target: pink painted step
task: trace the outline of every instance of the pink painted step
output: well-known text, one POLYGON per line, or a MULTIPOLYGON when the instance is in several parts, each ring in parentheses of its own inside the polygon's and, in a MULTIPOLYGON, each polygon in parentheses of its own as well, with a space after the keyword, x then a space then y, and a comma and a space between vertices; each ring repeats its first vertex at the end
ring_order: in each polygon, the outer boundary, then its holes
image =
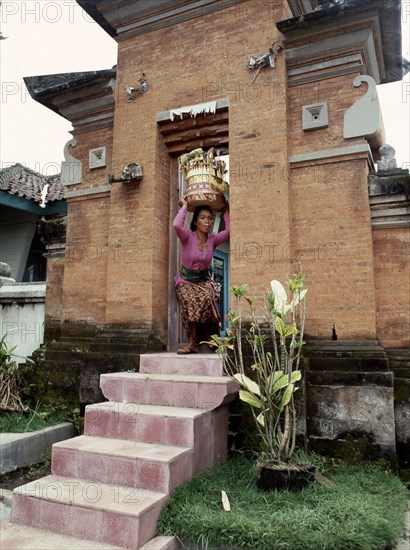
MULTIPOLYGON (((49 549, 56 550, 124 550, 124 548, 116 545, 104 543, 99 543, 94 540, 87 540, 75 537, 65 535, 45 529, 41 529, 11 522, 9 520, 9 516, 5 517, 0 517, 0 548, 3 550, 41 550, 49 549)), ((166 546, 159 541, 159 544, 151 547, 151 550, 177 550, 179 546, 166 546)), ((144 545, 140 550, 148 550, 150 546, 144 545)), ((171 541, 163 541, 169 545, 171 541)), ((155 544, 156 537, 152 540, 155 544)))
POLYGON ((155 406, 113 402, 106 402, 87 406, 85 412, 84 434, 88 436, 111 438, 182 447, 187 447, 194 450, 192 475, 214 466, 225 459, 227 454, 228 424, 228 407, 220 407, 216 410, 203 412, 199 409, 176 407, 155 406))
POLYGON ((169 446, 124 440, 84 436, 80 436, 76 438, 54 444, 52 454, 52 474, 68 477, 76 477, 93 481, 169 493, 179 484, 189 480, 192 476, 193 458, 193 450, 182 447, 169 446))
POLYGON ((115 402, 106 402, 87 406, 85 410, 84 433, 85 435, 144 442, 193 448, 194 443, 194 421, 200 421, 204 413, 200 409, 183 408, 115 402))
POLYGON ((100 378, 100 387, 107 400, 131 403, 158 405, 174 407, 183 407, 196 408, 204 410, 212 410, 233 399, 237 391, 237 383, 228 377, 216 376, 207 376, 172 374, 157 374, 120 372, 118 373, 102 374, 100 378))
MULTIPOLYGON (((0 517, 0 548, 3 550, 42 550, 46 549, 59 550, 124 550, 124 547, 105 543, 99 543, 93 540, 86 540, 53 532, 49 530, 36 528, 10 522, 8 517, 3 517, 0 517)), ((141 550, 182 550, 181 545, 176 537, 157 536, 150 540, 139 549, 141 550)))
POLYGON ((128 548, 139 548, 155 536, 155 527, 162 507, 167 499, 167 494, 128 487, 122 487, 115 483, 107 484, 92 482, 80 479, 50 475, 14 490, 11 515, 11 521, 43 529, 49 529, 62 534, 95 541, 101 543, 108 543, 128 548))
POLYGON ((203 376, 223 376, 223 365, 222 358, 213 353, 204 354, 179 355, 176 353, 170 353, 156 353, 141 355, 140 362, 139 372, 153 374, 176 374, 194 376, 192 375, 203 376))
POLYGON ((24 524, 32 528, 49 530, 68 536, 91 540, 98 544, 145 550, 173 550, 179 547, 175 538, 155 537, 156 523, 169 492, 178 484, 198 473, 214 466, 226 458, 228 431, 228 403, 237 394, 237 387, 229 378, 222 376, 222 362, 217 355, 193 356, 179 356, 175 354, 151 354, 141 357, 141 373, 135 374, 102 375, 101 387, 111 401, 86 407, 84 436, 54 445, 52 460, 52 475, 19 488, 14 493, 11 518, 13 525, 24 524))

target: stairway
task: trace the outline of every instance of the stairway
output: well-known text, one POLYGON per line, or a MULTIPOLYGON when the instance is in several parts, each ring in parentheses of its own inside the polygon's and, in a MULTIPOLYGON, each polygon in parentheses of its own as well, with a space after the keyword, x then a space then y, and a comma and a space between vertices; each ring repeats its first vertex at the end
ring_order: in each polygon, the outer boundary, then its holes
POLYGON ((213 354, 181 356, 171 353, 141 355, 140 372, 103 374, 100 380, 101 390, 108 401, 86 407, 84 435, 52 445, 52 474, 14 490, 11 517, 12 525, 21 524, 40 530, 54 531, 65 536, 93 541, 103 548, 107 545, 131 549, 172 548, 172 540, 166 537, 155 537, 156 525, 160 512, 172 490, 179 484, 224 460, 227 453, 228 419, 228 404, 237 394, 237 385, 223 374, 221 358, 213 354))

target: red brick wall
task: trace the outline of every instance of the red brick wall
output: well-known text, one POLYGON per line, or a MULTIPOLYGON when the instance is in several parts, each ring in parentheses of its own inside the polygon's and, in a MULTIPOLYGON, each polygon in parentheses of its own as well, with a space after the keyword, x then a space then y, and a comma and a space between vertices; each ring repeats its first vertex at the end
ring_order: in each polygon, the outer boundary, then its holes
MULTIPOLYGON (((290 197, 291 225, 291 238, 290 247, 294 271, 298 270, 299 264, 308 277, 309 297, 308 317, 306 327, 306 333, 315 338, 330 338, 334 322, 339 339, 375 338, 375 304, 370 214, 367 183, 368 171, 366 153, 358 156, 350 155, 291 164, 290 197)), ((353 89, 352 82, 356 74, 351 74, 288 88, 289 107, 288 128, 289 155, 293 155, 367 144, 363 138, 343 139, 344 115, 347 109, 366 92, 367 85, 353 89), (302 106, 327 101, 329 122, 328 127, 304 132, 302 124, 302 106)))
POLYGON ((410 348, 410 292, 409 288, 410 274, 410 241, 408 228, 398 228, 396 229, 379 229, 373 231, 374 260, 375 270, 376 297, 377 315, 377 336, 382 345, 389 348, 410 348))
POLYGON ((113 251, 108 249, 107 243, 109 227, 109 196, 97 196, 75 199, 69 201, 66 244, 62 318, 63 322, 87 321, 93 324, 101 324, 105 322, 105 315, 106 301, 105 294, 107 271, 107 263, 112 259, 113 251))
POLYGON ((334 322, 339 339, 375 339, 375 293, 373 268, 372 239, 368 201, 366 159, 359 159, 306 166, 292 169, 291 192, 292 230, 295 264, 300 260, 304 274, 308 274, 309 300, 306 333, 314 337, 330 339, 334 322))
POLYGON ((74 136, 77 141, 77 146, 69 148, 69 153, 77 160, 82 161, 82 184, 74 185, 69 186, 68 190, 71 191, 78 189, 84 189, 108 184, 108 175, 115 173, 116 178, 118 173, 117 167, 112 166, 112 127, 108 127, 80 133, 74 132, 74 136), (106 145, 106 167, 89 169, 89 150, 98 148, 106 145))

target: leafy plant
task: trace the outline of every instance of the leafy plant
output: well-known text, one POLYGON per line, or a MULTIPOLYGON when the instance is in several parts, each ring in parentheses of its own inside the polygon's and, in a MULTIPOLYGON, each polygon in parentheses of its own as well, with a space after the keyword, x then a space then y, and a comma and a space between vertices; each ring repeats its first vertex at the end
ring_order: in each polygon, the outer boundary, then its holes
POLYGON ((247 285, 233 286, 231 290, 235 298, 235 304, 228 314, 230 325, 226 337, 212 336, 212 342, 217 352, 223 356, 225 372, 238 382, 240 388, 239 395, 240 399, 250 405, 258 432, 264 444, 263 461, 273 463, 288 463, 295 449, 297 425, 297 417, 294 396, 302 377, 299 367, 302 349, 306 309, 306 289, 304 285, 305 275, 299 274, 286 282, 291 294, 290 302, 283 284, 276 280, 271 281, 271 290, 266 297, 265 309, 262 316, 258 314, 252 300, 248 296, 247 285), (252 379, 248 374, 244 358, 244 346, 250 346, 253 362, 250 368, 253 373, 252 379), (242 307, 243 299, 250 305, 250 317, 248 323, 243 322, 245 318, 242 307))
POLYGON ((24 406, 19 395, 18 384, 19 386, 19 365, 12 359, 17 358, 21 358, 28 362, 33 362, 29 358, 18 355, 14 353, 16 346, 10 348, 7 343, 6 340, 8 333, 7 333, 0 339, 0 410, 23 411, 27 411, 28 407, 24 406))

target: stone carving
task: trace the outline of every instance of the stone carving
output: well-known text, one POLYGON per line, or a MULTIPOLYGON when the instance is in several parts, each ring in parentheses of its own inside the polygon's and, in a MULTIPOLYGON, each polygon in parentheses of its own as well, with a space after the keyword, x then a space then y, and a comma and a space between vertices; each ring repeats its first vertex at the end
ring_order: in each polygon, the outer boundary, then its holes
POLYGON ((143 175, 142 167, 141 164, 137 163, 130 163, 126 165, 125 165, 122 172, 122 178, 120 178, 124 181, 128 181, 137 179, 142 179, 143 175))
POLYGON ((395 169, 397 168, 397 163, 395 157, 395 150, 390 144, 386 144, 381 146, 378 151, 381 157, 379 161, 377 161, 377 165, 378 171, 382 170, 383 171, 395 169))
POLYGON ((67 142, 64 148, 64 156, 65 160, 61 164, 61 183, 66 186, 77 184, 81 183, 82 179, 82 165, 80 161, 76 159, 70 154, 68 150, 69 146, 74 147, 78 144, 75 138, 67 142))
POLYGON ((4 277, 9 278, 11 277, 11 269, 10 265, 4 262, 0 262, 0 277, 4 277))
POLYGON ((363 96, 346 111, 344 118, 343 137, 346 138, 364 137, 368 139, 374 137, 381 131, 382 125, 381 111, 376 88, 376 83, 374 79, 367 75, 360 75, 354 79, 352 85, 358 88, 363 82, 367 82, 368 88, 364 96, 363 96))
POLYGON ((145 93, 148 89, 148 83, 145 77, 145 73, 142 73, 142 78, 139 79, 140 85, 139 87, 131 86, 133 85, 128 85, 125 89, 126 91, 129 95, 127 102, 130 102, 145 93))
POLYGON ((251 57, 248 63, 248 68, 251 70, 257 70, 257 71, 251 82, 252 84, 262 68, 269 66, 272 68, 276 68, 276 57, 279 52, 283 49, 282 45, 278 45, 275 50, 274 48, 276 41, 275 41, 272 46, 267 52, 256 57, 251 57))
POLYGON ((138 163, 129 163, 123 167, 121 178, 116 179, 113 175, 109 175, 108 179, 109 183, 120 182, 127 182, 131 181, 140 180, 143 178, 143 174, 142 165, 138 163))

